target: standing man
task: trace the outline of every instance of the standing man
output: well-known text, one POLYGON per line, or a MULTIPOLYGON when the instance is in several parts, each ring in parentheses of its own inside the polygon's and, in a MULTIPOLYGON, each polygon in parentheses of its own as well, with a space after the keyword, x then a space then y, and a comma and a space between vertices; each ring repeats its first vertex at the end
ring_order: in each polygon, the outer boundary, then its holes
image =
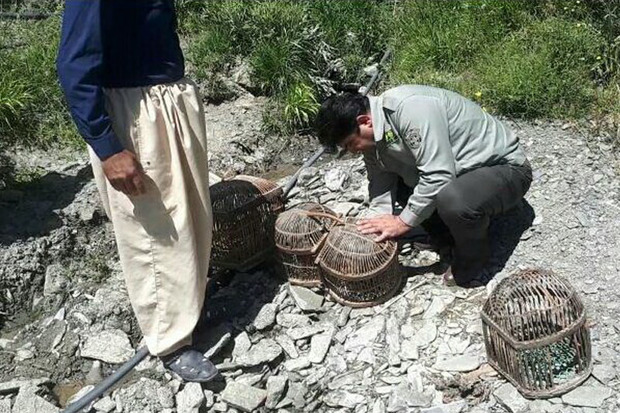
POLYGON ((363 153, 368 175, 372 211, 380 215, 360 221, 358 228, 364 233, 377 235, 376 241, 398 238, 421 224, 436 242, 453 244, 453 262, 443 277, 446 283, 474 287, 478 275, 489 259, 488 227, 491 216, 505 212, 519 203, 529 188, 532 178, 531 168, 513 132, 501 122, 487 113, 475 103, 451 91, 420 85, 404 85, 389 90, 377 97, 348 94, 332 96, 323 103, 317 117, 318 138, 326 146, 338 146, 352 153, 363 153), (394 216, 393 204, 405 193, 402 212, 394 216))
POLYGON ((88 144, 94 175, 105 211, 113 224, 121 263, 131 303, 151 354, 161 357, 165 366, 187 381, 208 382, 218 374, 214 365, 191 346, 192 334, 201 313, 205 295, 212 234, 212 218, 209 192, 205 119, 201 100, 195 85, 184 77, 184 61, 176 30, 176 18, 173 0, 66 0, 57 65, 60 82, 77 128, 88 144))

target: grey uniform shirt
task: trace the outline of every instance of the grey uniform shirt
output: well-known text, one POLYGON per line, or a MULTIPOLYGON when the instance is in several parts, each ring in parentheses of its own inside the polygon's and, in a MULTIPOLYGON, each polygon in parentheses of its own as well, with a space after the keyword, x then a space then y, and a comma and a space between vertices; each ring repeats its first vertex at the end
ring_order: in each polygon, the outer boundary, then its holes
POLYGON ((517 137, 507 126, 484 111, 475 103, 454 92, 422 85, 404 85, 389 90, 377 97, 369 97, 376 146, 374 150, 363 154, 368 174, 371 211, 377 213, 392 213, 392 203, 400 176, 413 192, 399 217, 410 226, 418 225, 432 214, 435 208, 435 199, 440 190, 457 177, 475 168, 500 164, 523 165, 527 159, 519 146, 517 137))

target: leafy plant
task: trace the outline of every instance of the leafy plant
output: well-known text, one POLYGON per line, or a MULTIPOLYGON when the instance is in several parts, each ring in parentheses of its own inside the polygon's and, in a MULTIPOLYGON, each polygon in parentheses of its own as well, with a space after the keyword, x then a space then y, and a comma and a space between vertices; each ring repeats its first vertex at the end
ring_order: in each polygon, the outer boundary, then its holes
POLYGON ((314 92, 312 88, 306 84, 301 83, 296 85, 289 90, 284 100, 284 120, 290 125, 296 128, 304 128, 309 126, 311 121, 318 112, 319 106, 314 92))

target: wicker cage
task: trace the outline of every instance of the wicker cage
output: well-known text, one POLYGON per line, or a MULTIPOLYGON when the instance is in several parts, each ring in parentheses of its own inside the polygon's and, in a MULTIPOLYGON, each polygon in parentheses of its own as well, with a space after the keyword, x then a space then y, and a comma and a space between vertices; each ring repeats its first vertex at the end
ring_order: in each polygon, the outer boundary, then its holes
POLYGON ((402 272, 398 262, 396 241, 389 241, 378 243, 374 242, 371 236, 361 234, 356 228, 354 221, 349 220, 345 225, 338 226, 331 230, 317 259, 323 272, 323 280, 330 294, 334 299, 342 304, 354 307, 366 307, 382 303, 394 295, 400 286, 402 279, 402 272))
POLYGON ((586 311, 575 290, 564 280, 551 272, 537 269, 527 269, 519 272, 503 280, 492 293, 484 305, 481 313, 484 339, 489 363, 515 385, 523 395, 530 398, 553 397, 571 390, 583 382, 592 371, 590 334, 586 321, 586 311))
POLYGON ((275 243, 278 250, 278 255, 288 279, 291 284, 309 287, 321 285, 321 272, 319 267, 315 262, 319 250, 324 242, 329 230, 338 220, 337 214, 328 208, 317 203, 307 202, 298 205, 291 209, 280 214, 276 221, 275 228, 275 243))
POLYGON ((278 214, 284 207, 281 188, 269 180, 247 176, 238 176, 233 179, 220 182, 212 186, 210 190, 214 221, 211 262, 216 267, 241 271, 245 271, 261 263, 275 251, 274 236, 274 225, 278 214))

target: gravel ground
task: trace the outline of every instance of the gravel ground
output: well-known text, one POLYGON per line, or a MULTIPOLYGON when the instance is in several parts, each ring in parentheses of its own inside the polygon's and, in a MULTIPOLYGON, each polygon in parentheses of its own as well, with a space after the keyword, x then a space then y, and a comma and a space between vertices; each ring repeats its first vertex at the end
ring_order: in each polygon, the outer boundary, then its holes
MULTIPOLYGON (((496 277, 485 287, 468 290, 441 286, 439 256, 401 244, 400 260, 408 275, 395 299, 369 309, 350 310, 324 297, 321 289, 290 288, 271 263, 251 273, 228 274, 215 284, 210 301, 211 314, 203 328, 201 345, 223 372, 223 380, 210 386, 186 385, 171 377, 156 359, 145 360, 121 386, 93 407, 93 411, 120 412, 288 411, 391 412, 401 411, 444 412, 614 412, 620 409, 618 315, 620 284, 620 219, 619 164, 604 139, 583 136, 575 126, 554 122, 519 122, 514 124, 534 168, 534 182, 522 206, 492 221, 493 257, 489 272, 496 277), (548 400, 526 401, 487 364, 479 318, 480 308, 497 281, 526 266, 549 269, 569 280, 585 303, 593 340, 594 376, 572 393, 548 400)), ((133 354, 141 340, 123 285, 110 225, 102 215, 85 156, 80 152, 39 153, 30 151, 11 154, 19 170, 34 172, 33 182, 14 191, 0 191, 0 280, 4 295, 1 311, 5 314, 0 343, 0 412, 58 411, 80 388, 84 392, 133 354)), ((220 174, 231 172, 266 173, 276 164, 280 167, 269 176, 289 174, 314 144, 301 140, 285 154, 285 161, 270 161, 286 141, 270 140, 257 131, 261 101, 246 95, 233 102, 207 106, 212 170, 220 174)), ((326 162, 303 173, 290 204, 316 200, 351 216, 363 213, 367 199, 363 163, 357 158, 326 162)))

